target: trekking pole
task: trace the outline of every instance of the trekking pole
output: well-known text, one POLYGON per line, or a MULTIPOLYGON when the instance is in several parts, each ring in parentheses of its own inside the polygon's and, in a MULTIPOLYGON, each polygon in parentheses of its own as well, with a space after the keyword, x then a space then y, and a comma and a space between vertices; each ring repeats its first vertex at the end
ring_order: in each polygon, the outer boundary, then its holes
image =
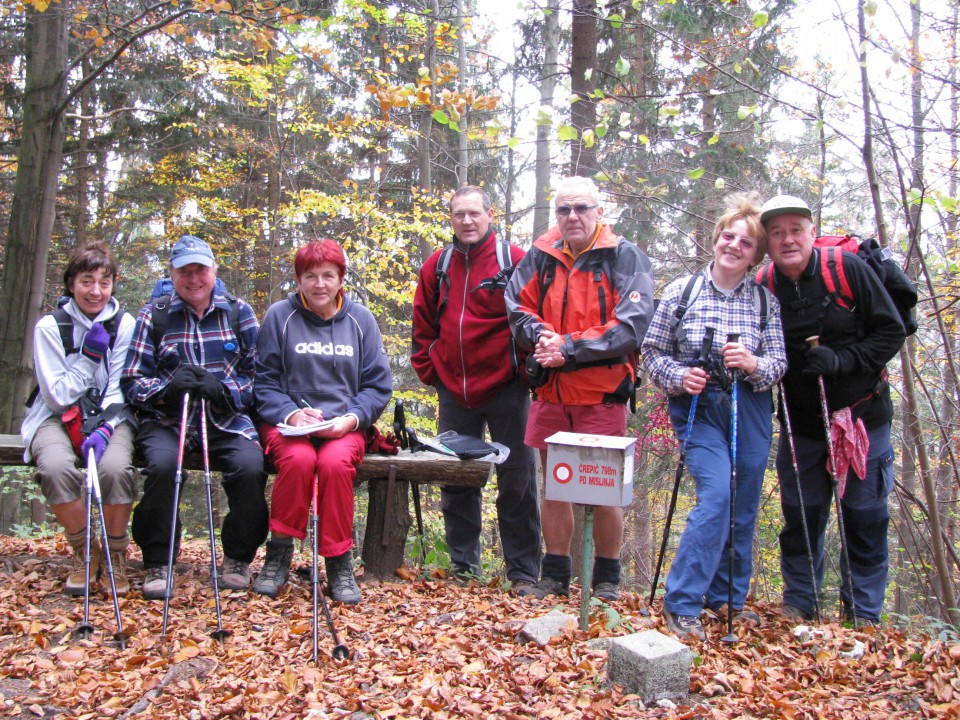
POLYGON ((92 478, 91 471, 88 465, 84 487, 85 495, 85 512, 86 522, 84 544, 85 550, 84 573, 84 615, 82 624, 75 629, 73 634, 83 639, 87 638, 92 634, 94 629, 90 623, 89 616, 90 574, 90 555, 91 535, 90 528, 92 520, 92 478))
POLYGON ((90 448, 87 465, 93 491, 94 500, 97 506, 101 530, 101 540, 107 564, 107 569, 117 626, 117 632, 112 636, 120 645, 121 649, 126 649, 126 641, 129 636, 123 632, 121 616, 111 555, 109 548, 109 539, 104 517, 101 491, 94 449, 90 448))
MULTIPOLYGON (((685 465, 686 451, 686 446, 692 432, 699 394, 691 396, 691 403, 683 438, 679 444, 679 458, 662 540, 657 561, 648 604, 653 603, 665 553, 669 538, 669 532, 676 505, 680 483, 685 465)), ((715 328, 706 326, 698 358, 691 362, 691 366, 702 367, 707 363, 711 351, 715 328)))
POLYGON ((317 507, 318 485, 318 478, 315 472, 312 490, 311 515, 312 556, 312 659, 315 664, 318 658, 319 628, 318 613, 319 578, 318 547, 318 511, 317 507))
MULTIPOLYGON (((845 565, 847 572, 847 581, 849 589, 850 604, 854 627, 858 627, 852 575, 852 568, 850 564, 848 548, 839 489, 839 479, 836 468, 835 453, 831 432, 831 423, 824 380, 822 375, 817 375, 821 409, 828 452, 828 463, 831 477, 841 545, 841 587, 844 583, 843 570, 845 565)), ((812 336, 805 339, 812 348, 820 345, 819 336, 812 336)))
POLYGON ((821 623, 821 619, 819 599, 819 590, 813 555, 812 545, 808 526, 800 476, 792 428, 785 390, 781 381, 778 386, 782 408, 794 475, 796 480, 802 527, 810 569, 811 584, 814 594, 814 606, 817 623, 821 623))
POLYGON ((167 634, 168 617, 170 601, 173 591, 174 548, 177 534, 176 529, 179 502, 183 476, 183 466, 190 398, 189 392, 185 392, 182 399, 181 425, 180 429, 176 469, 175 473, 173 507, 169 541, 165 594, 164 602, 161 639, 165 639, 167 634))
MULTIPOLYGON (((319 641, 318 600, 322 607, 328 627, 334 643, 332 654, 333 659, 340 660, 349 657, 349 650, 346 645, 340 643, 334 626, 332 617, 325 598, 319 590, 318 533, 318 507, 317 503, 318 489, 318 478, 315 473, 312 494, 312 510, 311 521, 312 525, 313 565, 312 571, 313 593, 313 661, 317 662, 319 641)), ((328 584, 331 578, 327 578, 328 584)))
MULTIPOLYGON (((401 449, 412 449, 406 424, 403 399, 396 400, 393 425, 394 429, 394 434, 399 441, 401 449)), ((412 482, 411 487, 418 532, 420 550, 421 568, 426 564, 425 541, 423 528, 421 494, 418 482, 412 482)))
POLYGON ((221 642, 232 634, 231 631, 223 629, 221 607, 219 595, 218 574, 216 559, 216 547, 214 531, 212 506, 211 477, 209 458, 206 406, 206 400, 201 398, 200 405, 201 442, 204 471, 204 481, 207 509, 207 520, 211 557, 211 576, 214 595, 217 627, 214 631, 210 633, 211 637, 221 642))
MULTIPOLYGON (((730 503, 728 541, 729 550, 728 581, 728 634, 720 639, 725 643, 734 643, 739 640, 733 631, 733 585, 736 555, 735 540, 735 518, 737 483, 737 446, 738 424, 738 396, 739 374, 736 370, 731 375, 732 384, 731 393, 731 420, 730 443, 731 468, 730 481, 730 503)), ((731 344, 739 341, 739 333, 732 333, 727 336, 726 342, 731 344)))

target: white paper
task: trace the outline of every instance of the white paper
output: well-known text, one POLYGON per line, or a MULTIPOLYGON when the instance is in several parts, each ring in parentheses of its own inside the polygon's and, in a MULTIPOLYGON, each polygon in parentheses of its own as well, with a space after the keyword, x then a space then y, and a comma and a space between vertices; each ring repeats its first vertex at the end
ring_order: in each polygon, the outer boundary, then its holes
POLYGON ((327 420, 305 425, 294 426, 285 423, 281 423, 276 427, 282 435, 288 437, 296 437, 309 435, 315 432, 329 428, 334 425, 335 420, 327 420))

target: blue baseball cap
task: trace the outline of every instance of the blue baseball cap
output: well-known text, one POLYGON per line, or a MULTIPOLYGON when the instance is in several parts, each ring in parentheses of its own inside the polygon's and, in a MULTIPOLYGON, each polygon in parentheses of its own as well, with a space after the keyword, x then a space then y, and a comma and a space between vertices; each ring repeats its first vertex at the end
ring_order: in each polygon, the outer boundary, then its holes
POLYGON ((192 235, 182 235, 172 248, 170 260, 172 266, 178 269, 190 264, 200 264, 211 268, 215 263, 212 251, 207 243, 192 235))

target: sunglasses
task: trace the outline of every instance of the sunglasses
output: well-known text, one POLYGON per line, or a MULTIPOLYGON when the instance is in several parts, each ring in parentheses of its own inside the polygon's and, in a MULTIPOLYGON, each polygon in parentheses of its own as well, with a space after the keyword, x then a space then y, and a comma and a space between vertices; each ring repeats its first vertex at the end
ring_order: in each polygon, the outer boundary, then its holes
POLYGON ((597 208, 598 204, 587 205, 589 204, 576 204, 572 206, 565 205, 557 206, 555 210, 557 216, 564 217, 568 216, 574 211, 578 216, 582 216, 591 210, 597 208))

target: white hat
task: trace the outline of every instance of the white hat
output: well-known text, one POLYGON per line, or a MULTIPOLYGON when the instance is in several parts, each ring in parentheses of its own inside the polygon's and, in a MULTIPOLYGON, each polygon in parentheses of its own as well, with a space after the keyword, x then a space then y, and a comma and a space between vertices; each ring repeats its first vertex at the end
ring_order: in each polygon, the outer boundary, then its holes
POLYGON ((764 203, 760 212, 760 221, 764 224, 776 216, 787 214, 795 214, 800 215, 808 219, 812 219, 812 214, 810 209, 804 200, 795 196, 787 195, 778 195, 771 198, 764 203))

